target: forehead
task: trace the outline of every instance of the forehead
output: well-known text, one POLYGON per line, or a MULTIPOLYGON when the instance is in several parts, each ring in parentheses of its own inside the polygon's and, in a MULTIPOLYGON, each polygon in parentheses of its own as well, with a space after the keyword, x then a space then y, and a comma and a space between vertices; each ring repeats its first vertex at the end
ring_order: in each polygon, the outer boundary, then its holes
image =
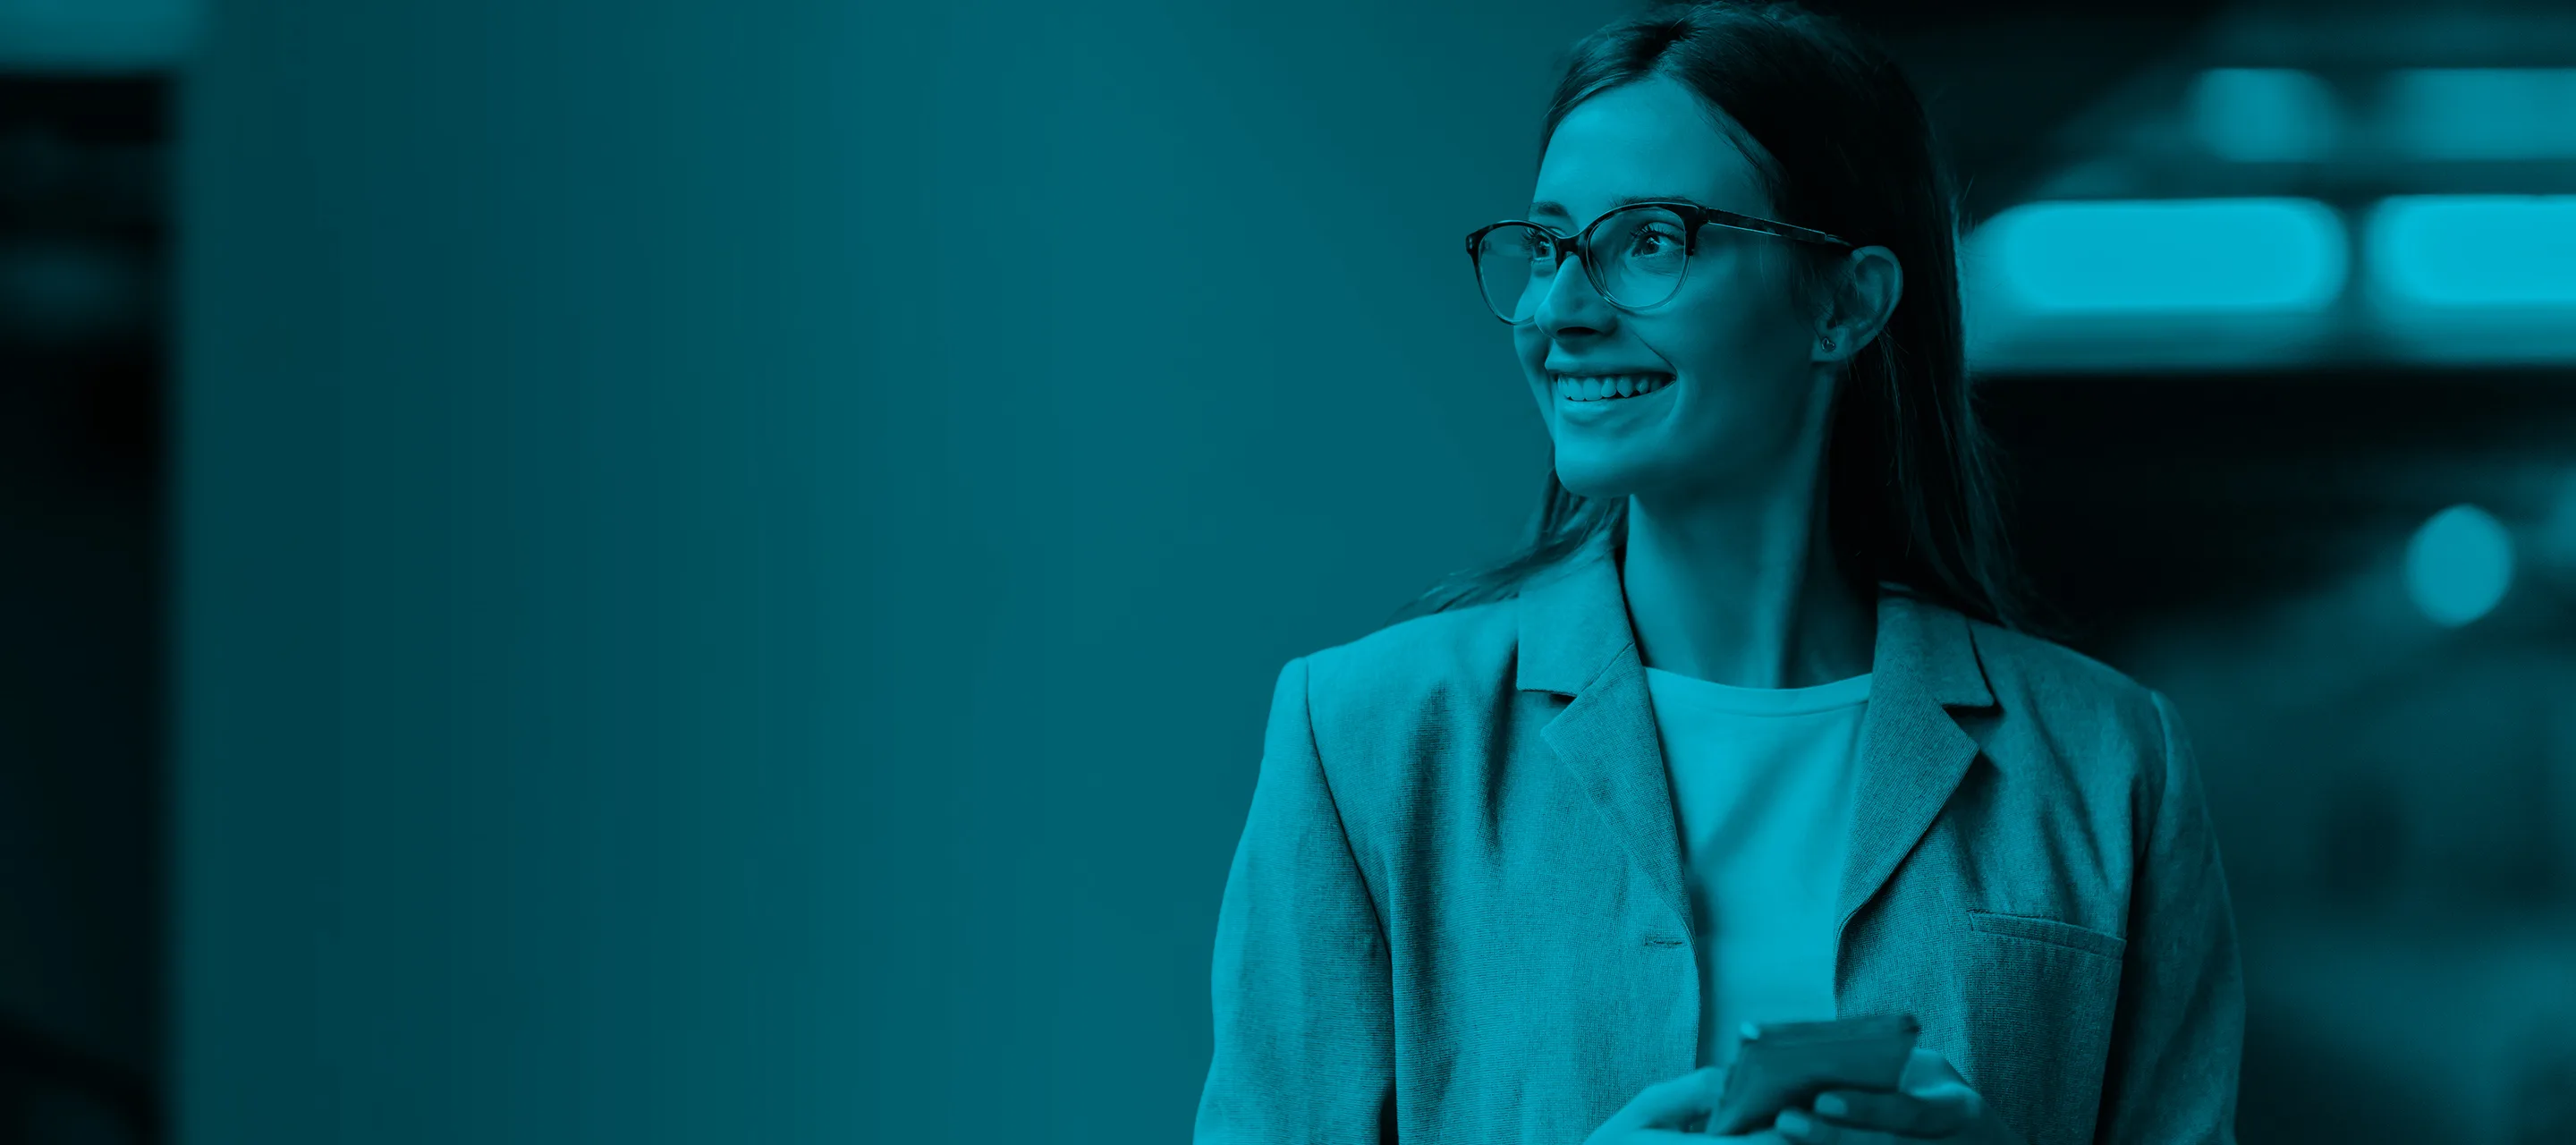
POLYGON ((1611 209, 1619 198, 1644 195, 1678 197, 1725 210, 1758 215, 1767 213, 1767 197, 1758 171, 1730 134, 1734 125, 1671 77, 1656 76, 1594 95, 1565 115, 1547 145, 1532 198, 1534 217, 1557 217, 1559 212, 1540 209, 1545 204, 1561 205, 1565 222, 1585 222, 1611 209))

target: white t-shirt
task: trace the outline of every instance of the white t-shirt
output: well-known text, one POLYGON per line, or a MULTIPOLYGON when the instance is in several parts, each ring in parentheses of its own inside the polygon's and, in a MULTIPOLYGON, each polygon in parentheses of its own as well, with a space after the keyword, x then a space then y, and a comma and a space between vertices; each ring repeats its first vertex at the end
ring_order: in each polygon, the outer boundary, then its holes
POLYGON ((1851 824, 1858 741, 1872 677, 1866 674, 1812 687, 1782 689, 1742 688, 1647 667, 1647 682, 1679 823, 1702 999, 1699 1065, 1723 1064, 1734 1058, 1741 1023, 1828 1019, 1836 1016, 1832 982, 1837 924, 1835 901, 1851 824))

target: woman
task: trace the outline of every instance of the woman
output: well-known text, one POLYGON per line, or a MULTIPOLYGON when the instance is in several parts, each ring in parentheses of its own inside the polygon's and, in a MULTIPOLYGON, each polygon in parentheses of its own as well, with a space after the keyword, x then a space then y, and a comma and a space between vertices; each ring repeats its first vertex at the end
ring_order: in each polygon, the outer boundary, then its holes
POLYGON ((1918 102, 1894 66, 1829 23, 1791 6, 1667 8, 1609 26, 1580 44, 1550 109, 1530 216, 1471 236, 1480 290, 1507 324, 1555 450, 1537 541, 1516 559, 1434 589, 1410 620, 1288 663, 1278 678, 1255 796, 1221 905, 1214 973, 1216 1050, 1196 1120, 1200 1142, 1634 1142, 1673 1140, 1705 1123, 1740 1023, 1904 1012, 1923 1030, 1899 1093, 1830 1093, 1779 1114, 1761 1141, 2232 1141, 2242 1008, 2233 922, 2191 755, 2168 702, 2110 669, 2022 631, 1965 381, 1951 200, 1918 102))

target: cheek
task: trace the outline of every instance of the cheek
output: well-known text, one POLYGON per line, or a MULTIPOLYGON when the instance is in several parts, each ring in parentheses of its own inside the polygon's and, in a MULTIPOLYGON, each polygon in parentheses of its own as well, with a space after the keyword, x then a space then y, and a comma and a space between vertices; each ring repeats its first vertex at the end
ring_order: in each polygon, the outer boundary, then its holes
POLYGON ((1678 305, 1658 317, 1651 329, 1641 328, 1681 371, 1708 370, 1721 377, 1736 377, 1748 370, 1768 372, 1805 355, 1804 325, 1788 292, 1784 270, 1751 258, 1736 258, 1711 268, 1712 273, 1685 285, 1684 306, 1678 305))
POLYGON ((1785 337, 1775 322, 1739 314, 1672 331, 1655 344, 1685 381, 1680 395, 1682 402, 1673 431, 1691 444, 1687 448, 1741 456, 1770 456, 1782 440, 1795 436, 1802 422, 1801 410, 1808 383, 1803 341, 1785 337))
POLYGON ((1642 334, 1678 373, 1733 401, 1746 400, 1804 374, 1808 344, 1795 317, 1779 307, 1711 306, 1642 334))

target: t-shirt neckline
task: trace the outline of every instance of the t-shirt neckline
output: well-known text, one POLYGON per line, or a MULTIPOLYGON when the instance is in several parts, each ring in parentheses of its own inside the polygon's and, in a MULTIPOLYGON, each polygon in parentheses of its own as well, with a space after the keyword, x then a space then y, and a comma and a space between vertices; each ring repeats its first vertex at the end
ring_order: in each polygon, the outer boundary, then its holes
POLYGON ((1647 666, 1648 679, 1660 699, 1677 699, 1700 709, 1738 714, 1779 716, 1813 714, 1861 704, 1868 699, 1873 673, 1866 673, 1827 683, 1797 688, 1756 688, 1722 684, 1647 666))

